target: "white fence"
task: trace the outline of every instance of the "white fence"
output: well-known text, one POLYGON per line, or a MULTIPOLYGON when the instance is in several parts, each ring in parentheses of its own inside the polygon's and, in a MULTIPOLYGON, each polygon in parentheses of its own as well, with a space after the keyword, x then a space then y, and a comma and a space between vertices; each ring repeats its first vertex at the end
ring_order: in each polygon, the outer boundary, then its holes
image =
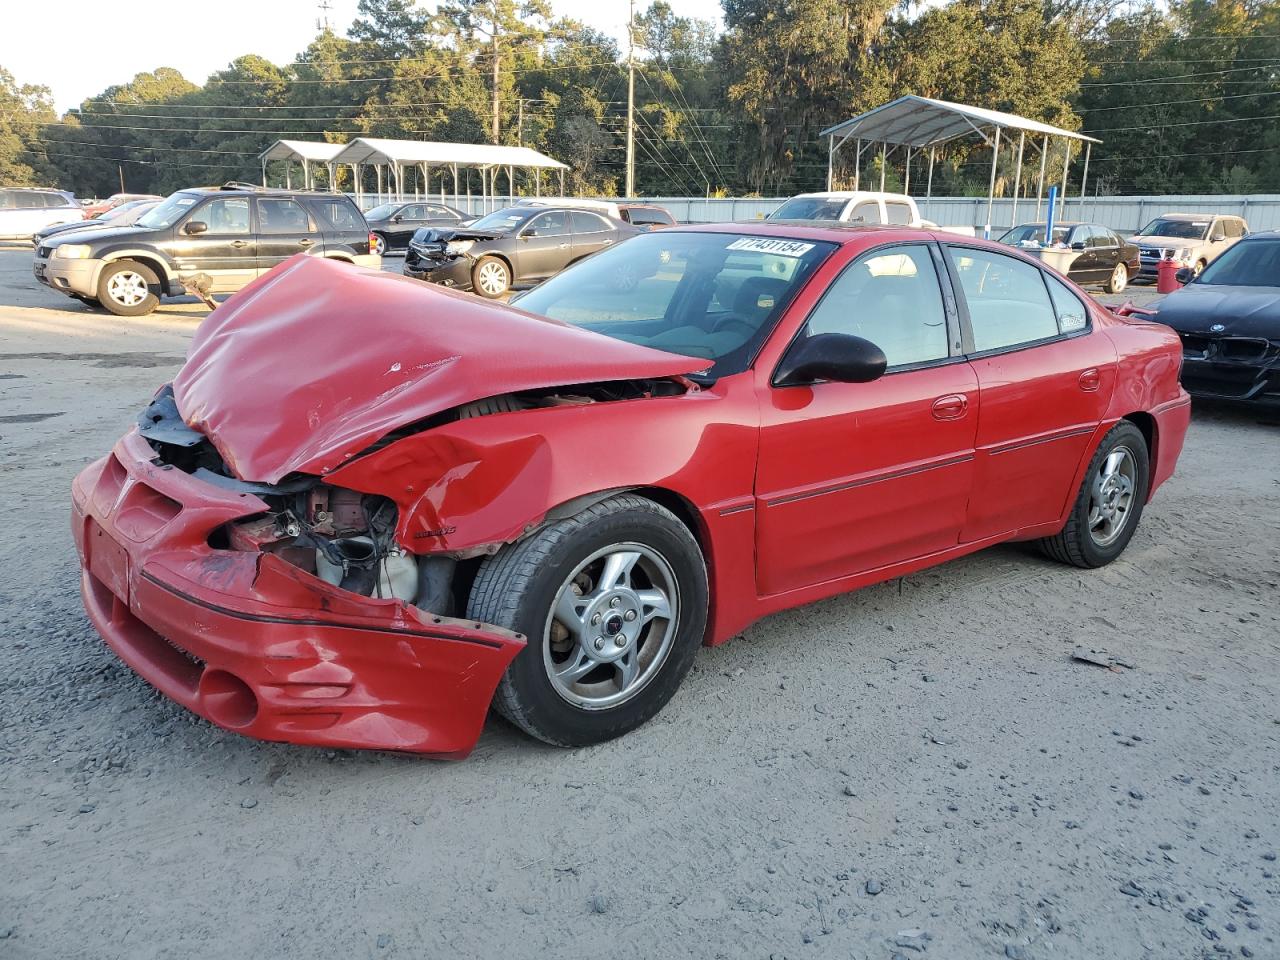
MULTIPOLYGON (((1101 223, 1123 234, 1132 234, 1155 217, 1170 212, 1243 216, 1252 231, 1280 229, 1280 195, 1154 196, 1068 198, 1064 214, 1060 205, 1059 218, 1101 223)), ((657 197, 639 199, 665 207, 680 223, 696 223, 761 220, 779 206, 786 198, 722 198, 657 197)), ((915 198, 923 218, 945 226, 972 226, 981 233, 987 217, 986 197, 938 198, 915 198)), ((500 197, 432 195, 428 197, 407 196, 402 199, 440 201, 473 214, 480 214, 505 206, 511 198, 500 197)), ((992 212, 993 231, 1011 227, 1014 219, 1014 202, 1010 199, 996 199, 992 212)), ((1037 205, 1034 198, 1017 201, 1017 221, 1023 223, 1037 220, 1037 205)), ((381 198, 367 196, 362 199, 367 210, 380 200, 394 199, 385 195, 381 198)), ((1042 202, 1039 217, 1043 218, 1046 206, 1042 202)))

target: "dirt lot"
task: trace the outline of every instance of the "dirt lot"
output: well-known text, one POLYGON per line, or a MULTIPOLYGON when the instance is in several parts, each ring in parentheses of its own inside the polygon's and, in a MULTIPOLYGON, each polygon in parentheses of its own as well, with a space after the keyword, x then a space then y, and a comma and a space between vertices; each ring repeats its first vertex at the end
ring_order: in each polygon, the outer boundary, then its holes
POLYGON ((1251 412, 1198 407, 1177 476, 1160 492, 1123 559, 1098 572, 1069 570, 1018 547, 997 548, 912 577, 767 619, 724 647, 703 651, 692 675, 659 719, 621 741, 572 753, 539 745, 493 718, 474 756, 462 764, 261 744, 219 731, 166 701, 117 663, 83 619, 67 516, 70 478, 125 431, 154 388, 175 373, 204 307, 168 305, 146 320, 118 321, 38 288, 29 276, 30 249, 0 249, 0 484, 6 504, 0 550, 0 835, 0 956, 8 958, 296 957, 608 958, 1116 958, 1280 957, 1280 699, 1280 430, 1251 412), (1105 647, 1133 667, 1114 672, 1070 660, 1076 644, 1105 647))

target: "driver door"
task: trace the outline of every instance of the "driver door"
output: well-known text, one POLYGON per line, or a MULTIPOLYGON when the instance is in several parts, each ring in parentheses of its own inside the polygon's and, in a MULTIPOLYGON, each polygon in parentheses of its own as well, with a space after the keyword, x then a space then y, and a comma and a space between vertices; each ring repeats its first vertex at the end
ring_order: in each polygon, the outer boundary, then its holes
POLYGON ((773 595, 923 557, 958 545, 972 483, 978 404, 977 378, 961 354, 955 305, 934 243, 914 243, 875 248, 854 260, 830 286, 809 317, 802 334, 841 332, 863 337, 883 348, 890 365, 882 378, 866 384, 819 382, 810 386, 763 385, 760 450, 756 482, 758 587, 762 595, 773 595))
POLYGON ((189 277, 202 272, 212 279, 211 292, 236 292, 257 277, 257 246, 252 233, 250 198, 243 196, 215 197, 198 207, 176 231, 174 244, 179 276, 189 277), (198 222, 206 224, 205 232, 193 234, 187 232, 190 225, 198 222))
POLYGON ((520 232, 516 250, 516 280, 541 280, 553 275, 564 268, 572 257, 571 233, 567 215, 564 211, 552 211, 538 215, 530 220, 520 232))

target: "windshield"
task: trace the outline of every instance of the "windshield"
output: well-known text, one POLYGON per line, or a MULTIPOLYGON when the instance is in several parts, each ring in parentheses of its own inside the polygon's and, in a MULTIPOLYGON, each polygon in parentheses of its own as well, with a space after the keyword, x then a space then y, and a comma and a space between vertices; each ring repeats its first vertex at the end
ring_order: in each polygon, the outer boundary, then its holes
POLYGON ((364 215, 367 221, 387 219, 399 208, 400 204, 382 204, 368 211, 364 215))
POLYGON ((180 192, 173 194, 136 222, 139 226, 150 229, 160 229, 170 227, 189 211, 200 199, 199 195, 189 194, 180 192))
POLYGON ((796 197, 787 201, 780 207, 768 216, 769 220, 839 220, 842 211, 848 201, 844 198, 796 197))
POLYGON ((1210 220, 1177 220, 1162 218, 1156 218, 1140 231, 1140 236, 1157 236, 1184 239, 1201 240, 1205 238, 1210 224, 1210 220))
POLYGON ((519 298, 519 308, 622 340, 669 352, 708 359, 712 378, 744 371, 796 291, 836 246, 829 243, 722 233, 675 233, 664 231, 640 235, 594 256, 556 276, 519 298))
POLYGON ((533 216, 543 211, 544 208, 506 208, 490 213, 470 224, 467 229, 472 230, 496 232, 506 232, 514 229, 533 216))
MULTIPOLYGON (((999 238, 999 242, 1013 246, 1039 246, 1043 244, 1047 224, 1025 224, 1013 228, 999 238)), ((1066 242, 1066 236, 1071 227, 1055 226, 1053 230, 1052 244, 1062 244, 1066 242)))
POLYGON ((1247 240, 1233 246, 1207 266, 1195 282, 1199 284, 1241 286, 1280 287, 1280 240, 1269 239, 1265 240, 1247 240))

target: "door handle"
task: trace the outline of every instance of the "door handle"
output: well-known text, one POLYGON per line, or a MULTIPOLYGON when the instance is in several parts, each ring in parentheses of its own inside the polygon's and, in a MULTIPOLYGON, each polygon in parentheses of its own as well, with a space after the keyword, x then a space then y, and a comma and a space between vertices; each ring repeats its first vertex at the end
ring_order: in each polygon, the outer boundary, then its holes
POLYGON ((303 238, 299 240, 299 245, 303 247, 308 247, 313 245, 314 241, 309 238, 303 238))
POLYGON ((570 245, 566 242, 558 244, 558 249, 568 249, 570 245))
POLYGON ((231 242, 231 247, 238 249, 248 246, 247 241, 241 240, 235 240, 231 242))
POLYGON ((935 419, 942 420, 953 420, 962 418, 967 412, 968 403, 967 396, 960 394, 942 396, 933 402, 932 413, 935 419))
POLYGON ((610 239, 605 239, 602 244, 603 246, 607 246, 611 245, 613 241, 610 239))
POLYGON ((1089 368, 1080 373, 1078 378, 1078 382, 1080 389, 1086 392, 1093 392, 1099 389, 1101 378, 1099 368, 1089 368))

